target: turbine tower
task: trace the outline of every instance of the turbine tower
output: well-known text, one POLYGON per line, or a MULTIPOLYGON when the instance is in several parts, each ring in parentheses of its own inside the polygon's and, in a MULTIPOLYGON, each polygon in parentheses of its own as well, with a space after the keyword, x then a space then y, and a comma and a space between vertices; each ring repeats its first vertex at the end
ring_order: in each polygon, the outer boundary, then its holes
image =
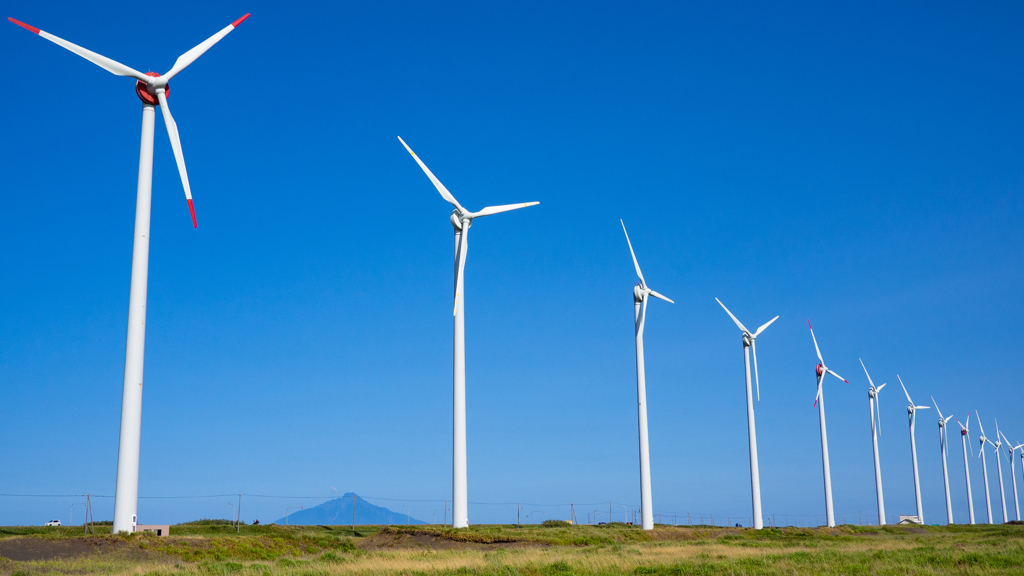
POLYGON ((976 415, 978 419, 978 424, 981 434, 979 438, 980 444, 979 456, 982 458, 985 493, 987 516, 987 520, 989 524, 993 524, 993 519, 988 479, 987 474, 987 464, 984 452, 985 444, 987 442, 992 445, 985 435, 980 417, 980 416, 976 410, 976 415))
POLYGON ((1015 446, 1006 438, 1005 434, 1002 434, 1002 438, 1010 448, 1009 453, 1009 458, 1011 465, 1011 475, 1014 498, 1015 520, 1020 521, 1020 510, 1016 482, 1015 461, 1013 457, 1016 451, 1024 448, 1024 444, 1019 444, 1015 446))
MULTIPOLYGON (((967 458, 968 450, 968 446, 970 442, 969 435, 969 413, 965 425, 957 420, 961 428, 961 435, 965 470, 967 493, 969 509, 969 518, 971 526, 975 524, 975 518, 968 460, 967 458)), ((971 450, 971 455, 973 459, 973 451, 971 450)))
POLYGON ((753 528, 758 529, 763 529, 757 449, 753 397, 750 378, 750 351, 753 351, 755 381, 757 388, 757 396, 759 401, 759 381, 756 354, 756 337, 780 317, 777 316, 761 326, 753 333, 749 332, 741 322, 716 297, 716 300, 740 329, 742 333, 742 341, 744 357, 747 411, 748 423, 748 434, 751 480, 753 520, 753 528))
POLYGON ((636 271, 640 281, 634 288, 633 293, 634 299, 638 410, 641 491, 641 507, 642 529, 651 531, 654 527, 650 466, 645 375, 643 340, 648 295, 671 303, 675 303, 670 299, 647 287, 646 283, 641 271, 623 222, 620 220, 626 237, 636 271))
POLYGON ((162 75, 153 72, 143 73, 20 21, 8 18, 13 23, 74 53, 115 75, 136 78, 135 92, 142 102, 142 122, 132 265, 131 274, 127 336, 113 526, 113 533, 136 531, 137 518, 143 375, 150 225, 155 107, 160 106, 194 227, 197 223, 178 130, 167 103, 169 95, 169 81, 245 20, 250 14, 246 14, 179 57, 168 72, 162 75))
POLYGON ((884 383, 876 388, 861 359, 860 361, 869 381, 869 409, 871 416, 871 425, 877 500, 878 520, 880 526, 886 524, 883 493, 878 444, 878 436, 880 433, 880 419, 879 394, 886 384, 884 383))
POLYGON ((834 527, 835 523, 833 508, 832 494, 828 450, 826 425, 823 396, 823 389, 822 385, 826 374, 830 374, 843 381, 849 383, 825 365, 812 328, 808 319, 809 328, 811 332, 819 362, 816 368, 817 382, 817 392, 814 403, 818 407, 822 450, 824 486, 826 505, 826 518, 827 526, 834 527))
POLYGON ((933 396, 931 398, 939 416, 938 424, 940 433, 940 444, 943 470, 943 474, 947 515, 947 524, 953 524, 953 517, 951 503, 947 464, 948 439, 947 428, 948 421, 954 416, 944 417, 933 396))
POLYGON ((400 142, 411 155, 445 200, 454 206, 450 219, 455 231, 455 285, 453 314, 454 318, 453 405, 453 508, 452 527, 457 528, 468 527, 468 494, 466 431, 465 378, 464 297, 464 272, 468 243, 468 231, 475 218, 527 207, 539 204, 539 202, 532 202, 486 207, 477 212, 470 212, 462 206, 403 140, 399 137, 400 142))
POLYGON ((928 409, 931 407, 925 406, 916 406, 910 398, 898 374, 898 378, 904 391, 909 403, 908 408, 908 414, 911 444, 916 504, 918 521, 923 524, 923 514, 922 501, 920 489, 915 436, 916 409, 928 409))
POLYGON ((1009 520, 1007 512, 1001 464, 1001 460, 999 457, 1002 453, 1000 449, 1002 446, 1002 441, 1000 438, 997 419, 996 421, 997 439, 995 443, 992 443, 993 449, 996 454, 997 462, 997 470, 999 478, 1000 497, 1003 522, 1005 523, 1009 520))

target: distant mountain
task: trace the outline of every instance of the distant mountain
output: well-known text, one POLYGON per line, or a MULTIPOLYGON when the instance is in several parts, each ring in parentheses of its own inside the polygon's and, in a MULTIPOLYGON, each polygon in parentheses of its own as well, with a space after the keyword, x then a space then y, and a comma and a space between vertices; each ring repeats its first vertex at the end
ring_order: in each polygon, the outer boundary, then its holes
MULTIPOLYGON (((426 524, 426 522, 414 518, 410 518, 404 513, 395 512, 383 507, 373 505, 352 493, 346 493, 342 497, 330 500, 318 506, 290 513, 287 518, 287 523, 293 525, 350 525, 353 521, 353 499, 355 506, 355 524, 364 525, 426 524)), ((286 518, 282 517, 274 523, 278 524, 286 524, 286 518)))

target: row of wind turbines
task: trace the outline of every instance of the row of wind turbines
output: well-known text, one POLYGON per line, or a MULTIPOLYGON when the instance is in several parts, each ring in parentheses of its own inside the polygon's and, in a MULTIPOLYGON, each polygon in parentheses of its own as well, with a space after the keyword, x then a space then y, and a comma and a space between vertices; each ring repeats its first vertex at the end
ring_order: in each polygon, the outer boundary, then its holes
MULTIPOLYGON (((10 17, 9 21, 68 50, 114 74, 136 79, 135 92, 142 102, 142 124, 126 350, 113 527, 113 532, 135 532, 137 525, 138 486, 143 373, 155 108, 159 105, 165 123, 194 227, 197 222, 178 129, 168 107, 169 81, 248 18, 248 13, 179 57, 166 74, 143 73, 10 17)), ((464 208, 403 140, 398 138, 445 200, 453 206, 450 219, 455 235, 453 386, 453 528, 468 527, 465 379, 465 286, 464 273, 468 247, 468 232, 476 218, 537 205, 533 202, 486 207, 474 213, 464 208)), ((648 299, 652 297, 673 303, 670 299, 647 286, 623 222, 622 226, 639 281, 633 289, 636 353, 642 528, 649 530, 654 526, 649 451, 643 339, 648 299)), ((751 332, 719 301, 723 308, 741 330, 744 358, 754 528, 763 528, 750 359, 753 355, 754 383, 759 398, 756 339, 778 316, 751 332)), ((827 374, 843 379, 825 365, 812 330, 818 359, 816 405, 819 409, 827 519, 828 526, 834 526, 822 382, 827 374)), ((878 452, 878 394, 885 384, 876 388, 871 382, 869 392, 880 525, 885 520, 878 452)), ((923 518, 917 468, 914 429, 917 409, 930 408, 910 402, 909 410, 918 518, 923 518)), ((952 522, 946 466, 946 425, 951 417, 940 418, 940 439, 942 443, 948 521, 952 522)), ((995 444, 981 432, 982 461, 986 479, 986 502, 989 498, 984 447, 986 442, 999 451, 1005 438, 998 431, 995 444)), ((967 466, 968 425, 961 424, 966 470, 967 466)), ((971 523, 975 522, 968 472, 967 481, 971 523)), ((1013 452, 1024 447, 1020 445, 1011 448, 1011 468, 1013 452)), ((987 517, 992 522, 990 502, 987 517)), ((1017 503, 1016 483, 1014 479, 1014 496, 1017 503)), ((1020 451, 1024 468, 1024 450, 1020 451)), ((1006 517, 1005 497, 1002 509, 1006 517)), ((1002 474, 999 462, 1001 492, 1002 474)))
MULTIPOLYGON (((999 429, 995 420, 997 436, 995 442, 986 437, 980 418, 976 410, 978 425, 981 432, 979 455, 982 460, 987 516, 987 523, 993 523, 993 518, 985 453, 986 443, 996 452, 1003 521, 1008 521, 1006 498, 1004 487, 1001 454, 1010 462, 1016 520, 1021 520, 1016 478, 1014 454, 1019 450, 1024 471, 1024 444, 1013 445, 999 429)), ((827 524, 830 528, 835 525, 832 503, 831 482, 822 385, 826 374, 830 374, 843 381, 848 382, 832 370, 826 367, 811 327, 812 338, 820 362, 816 368, 818 387, 815 402, 819 410, 827 524)), ((879 525, 886 525, 886 518, 878 444, 880 425, 879 395, 886 383, 876 387, 862 360, 861 364, 869 383, 868 391, 876 490, 878 518, 879 525)), ((924 523, 924 519, 916 445, 916 412, 932 406, 915 404, 902 381, 901 376, 897 376, 908 402, 907 406, 911 447, 917 522, 924 523)), ((954 415, 944 416, 935 399, 930 397, 937 412, 945 498, 947 524, 954 524, 947 462, 948 446, 948 425, 954 415)), ((975 524, 975 517, 968 454, 974 455, 969 449, 970 438, 969 433, 970 413, 963 424, 959 421, 962 443, 970 524, 975 524)), ((756 468, 756 448, 754 441, 752 409, 747 411, 750 417, 751 452, 752 470, 756 468)), ((755 509, 759 515, 759 506, 755 503, 755 509)), ((759 497, 755 497, 755 502, 759 502, 759 497)))

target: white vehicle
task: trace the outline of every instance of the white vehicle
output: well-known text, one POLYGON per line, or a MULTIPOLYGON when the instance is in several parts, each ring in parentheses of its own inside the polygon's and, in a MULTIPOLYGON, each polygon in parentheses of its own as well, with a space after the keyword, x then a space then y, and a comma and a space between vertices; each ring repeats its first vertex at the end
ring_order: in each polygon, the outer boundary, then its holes
POLYGON ((44 526, 50 527, 48 526, 57 526, 57 527, 61 526, 61 522, 59 519, 48 521, 44 526))

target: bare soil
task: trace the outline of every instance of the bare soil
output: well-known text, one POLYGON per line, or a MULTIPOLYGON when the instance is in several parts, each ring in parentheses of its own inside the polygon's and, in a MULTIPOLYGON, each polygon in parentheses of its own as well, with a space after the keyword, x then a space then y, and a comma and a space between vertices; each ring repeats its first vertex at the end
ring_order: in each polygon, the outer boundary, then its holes
POLYGON ((142 549, 136 544, 109 537, 71 538, 61 540, 31 537, 0 538, 0 556, 17 561, 39 561, 106 555, 136 560, 153 560, 164 555, 142 549))
POLYGON ((511 540, 502 542, 485 543, 450 540, 430 533, 379 533, 364 538, 356 544, 362 550, 373 551, 392 549, 414 549, 451 550, 475 550, 490 551, 499 549, 520 548, 533 548, 549 546, 543 543, 528 541, 511 540))

